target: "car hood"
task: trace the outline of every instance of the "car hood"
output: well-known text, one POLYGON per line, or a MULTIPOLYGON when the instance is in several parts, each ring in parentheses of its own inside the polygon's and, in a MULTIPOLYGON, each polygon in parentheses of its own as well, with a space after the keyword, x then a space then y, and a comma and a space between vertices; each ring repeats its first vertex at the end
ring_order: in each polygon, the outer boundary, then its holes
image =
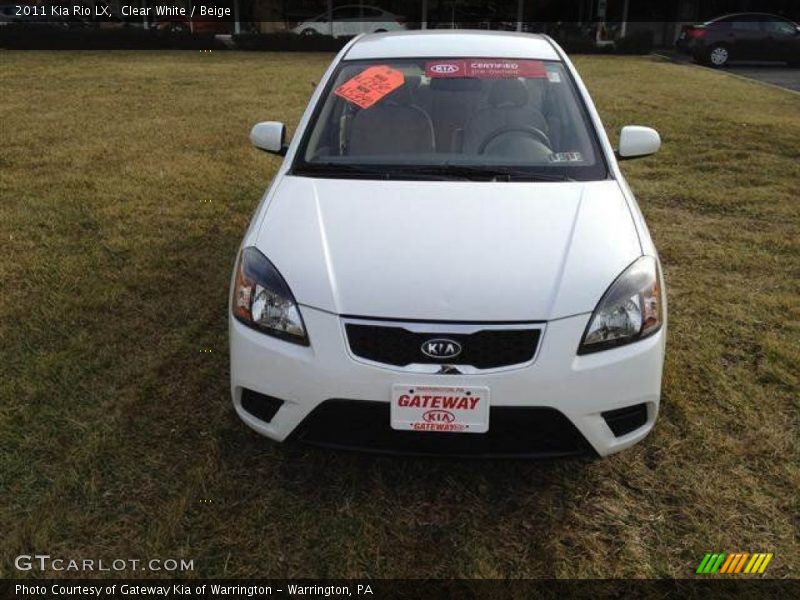
POLYGON ((278 183, 265 209, 267 214, 255 233, 255 243, 283 275, 299 303, 338 314, 416 320, 495 321, 548 320, 592 311, 606 289, 625 267, 642 254, 631 213, 616 181, 584 182, 497 182, 385 181, 346 179, 325 179, 285 176, 278 183))

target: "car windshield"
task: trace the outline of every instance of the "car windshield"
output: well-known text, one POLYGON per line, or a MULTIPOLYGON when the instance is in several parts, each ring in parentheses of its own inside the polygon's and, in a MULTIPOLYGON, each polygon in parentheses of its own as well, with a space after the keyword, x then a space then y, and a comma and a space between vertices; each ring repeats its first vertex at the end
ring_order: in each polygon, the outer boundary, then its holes
POLYGON ((535 179, 603 179, 608 175, 591 125, 571 77, 561 62, 521 59, 463 58, 423 58, 342 62, 312 116, 292 169, 298 174, 332 177, 408 178, 535 179))

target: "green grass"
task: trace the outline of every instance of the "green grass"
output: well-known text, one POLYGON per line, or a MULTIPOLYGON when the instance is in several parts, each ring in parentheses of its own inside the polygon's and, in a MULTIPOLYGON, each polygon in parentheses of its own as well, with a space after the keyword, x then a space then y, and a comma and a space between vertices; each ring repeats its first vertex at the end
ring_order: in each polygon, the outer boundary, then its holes
POLYGON ((257 120, 280 119, 294 127, 330 56, 229 53, 0 53, 0 58, 0 506, 0 575, 13 575, 13 556, 35 552, 78 558, 192 557, 201 576, 544 577, 687 577, 710 551, 775 552, 767 576, 798 577, 800 294, 798 183, 800 179, 800 97, 705 70, 642 58, 578 58, 577 63, 611 133, 630 122, 656 126, 665 144, 659 156, 624 164, 662 257, 669 289, 670 329, 661 418, 646 442, 604 461, 499 463, 381 458, 278 446, 248 430, 236 417, 229 401, 226 300, 234 253, 259 198, 279 163, 247 145, 248 128, 257 120))

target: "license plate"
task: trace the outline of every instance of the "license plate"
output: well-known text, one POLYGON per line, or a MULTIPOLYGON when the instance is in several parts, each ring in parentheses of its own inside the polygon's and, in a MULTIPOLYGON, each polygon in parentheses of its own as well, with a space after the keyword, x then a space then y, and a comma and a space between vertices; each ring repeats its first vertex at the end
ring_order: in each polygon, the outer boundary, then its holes
POLYGON ((390 415, 391 429, 429 432, 486 433, 489 427, 489 387, 456 387, 434 386, 393 385, 390 415))

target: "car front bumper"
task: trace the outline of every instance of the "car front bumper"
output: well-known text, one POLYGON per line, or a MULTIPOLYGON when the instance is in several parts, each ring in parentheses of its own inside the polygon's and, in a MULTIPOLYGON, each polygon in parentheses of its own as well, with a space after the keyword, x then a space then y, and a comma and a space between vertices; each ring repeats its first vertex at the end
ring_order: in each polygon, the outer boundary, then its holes
MULTIPOLYGON (((665 328, 648 338, 629 345, 579 357, 576 350, 589 318, 589 313, 546 322, 534 360, 522 365, 466 374, 437 374, 413 372, 406 368, 370 363, 352 355, 348 347, 343 318, 304 305, 301 309, 311 344, 306 348, 260 333, 230 318, 231 390, 235 409, 242 420, 257 432, 280 442, 296 436, 323 408, 328 411, 323 418, 338 429, 338 439, 347 439, 347 428, 356 424, 348 418, 332 419, 329 410, 340 410, 334 399, 370 403, 362 405, 382 409, 377 426, 389 430, 388 409, 392 385, 488 386, 491 391, 490 435, 496 412, 505 420, 517 422, 510 435, 518 437, 541 435, 548 427, 530 410, 526 414, 533 419, 516 419, 520 408, 537 409, 550 416, 561 415, 578 431, 589 447, 602 457, 624 449, 643 439, 652 428, 658 413, 666 334, 665 328), (617 437, 601 413, 643 404, 646 408, 646 420, 638 428, 617 437), (268 422, 258 418, 242 407, 243 388, 284 401, 268 422), (526 422, 543 426, 526 428, 526 422)), ((456 436, 459 449, 480 445, 483 434, 445 434, 402 432, 417 436, 456 436)), ((413 438, 405 437, 400 451, 415 451, 413 438)), ((421 447, 428 448, 430 437, 420 438, 421 447)), ((362 444, 352 443, 353 448, 367 449, 362 444)))

